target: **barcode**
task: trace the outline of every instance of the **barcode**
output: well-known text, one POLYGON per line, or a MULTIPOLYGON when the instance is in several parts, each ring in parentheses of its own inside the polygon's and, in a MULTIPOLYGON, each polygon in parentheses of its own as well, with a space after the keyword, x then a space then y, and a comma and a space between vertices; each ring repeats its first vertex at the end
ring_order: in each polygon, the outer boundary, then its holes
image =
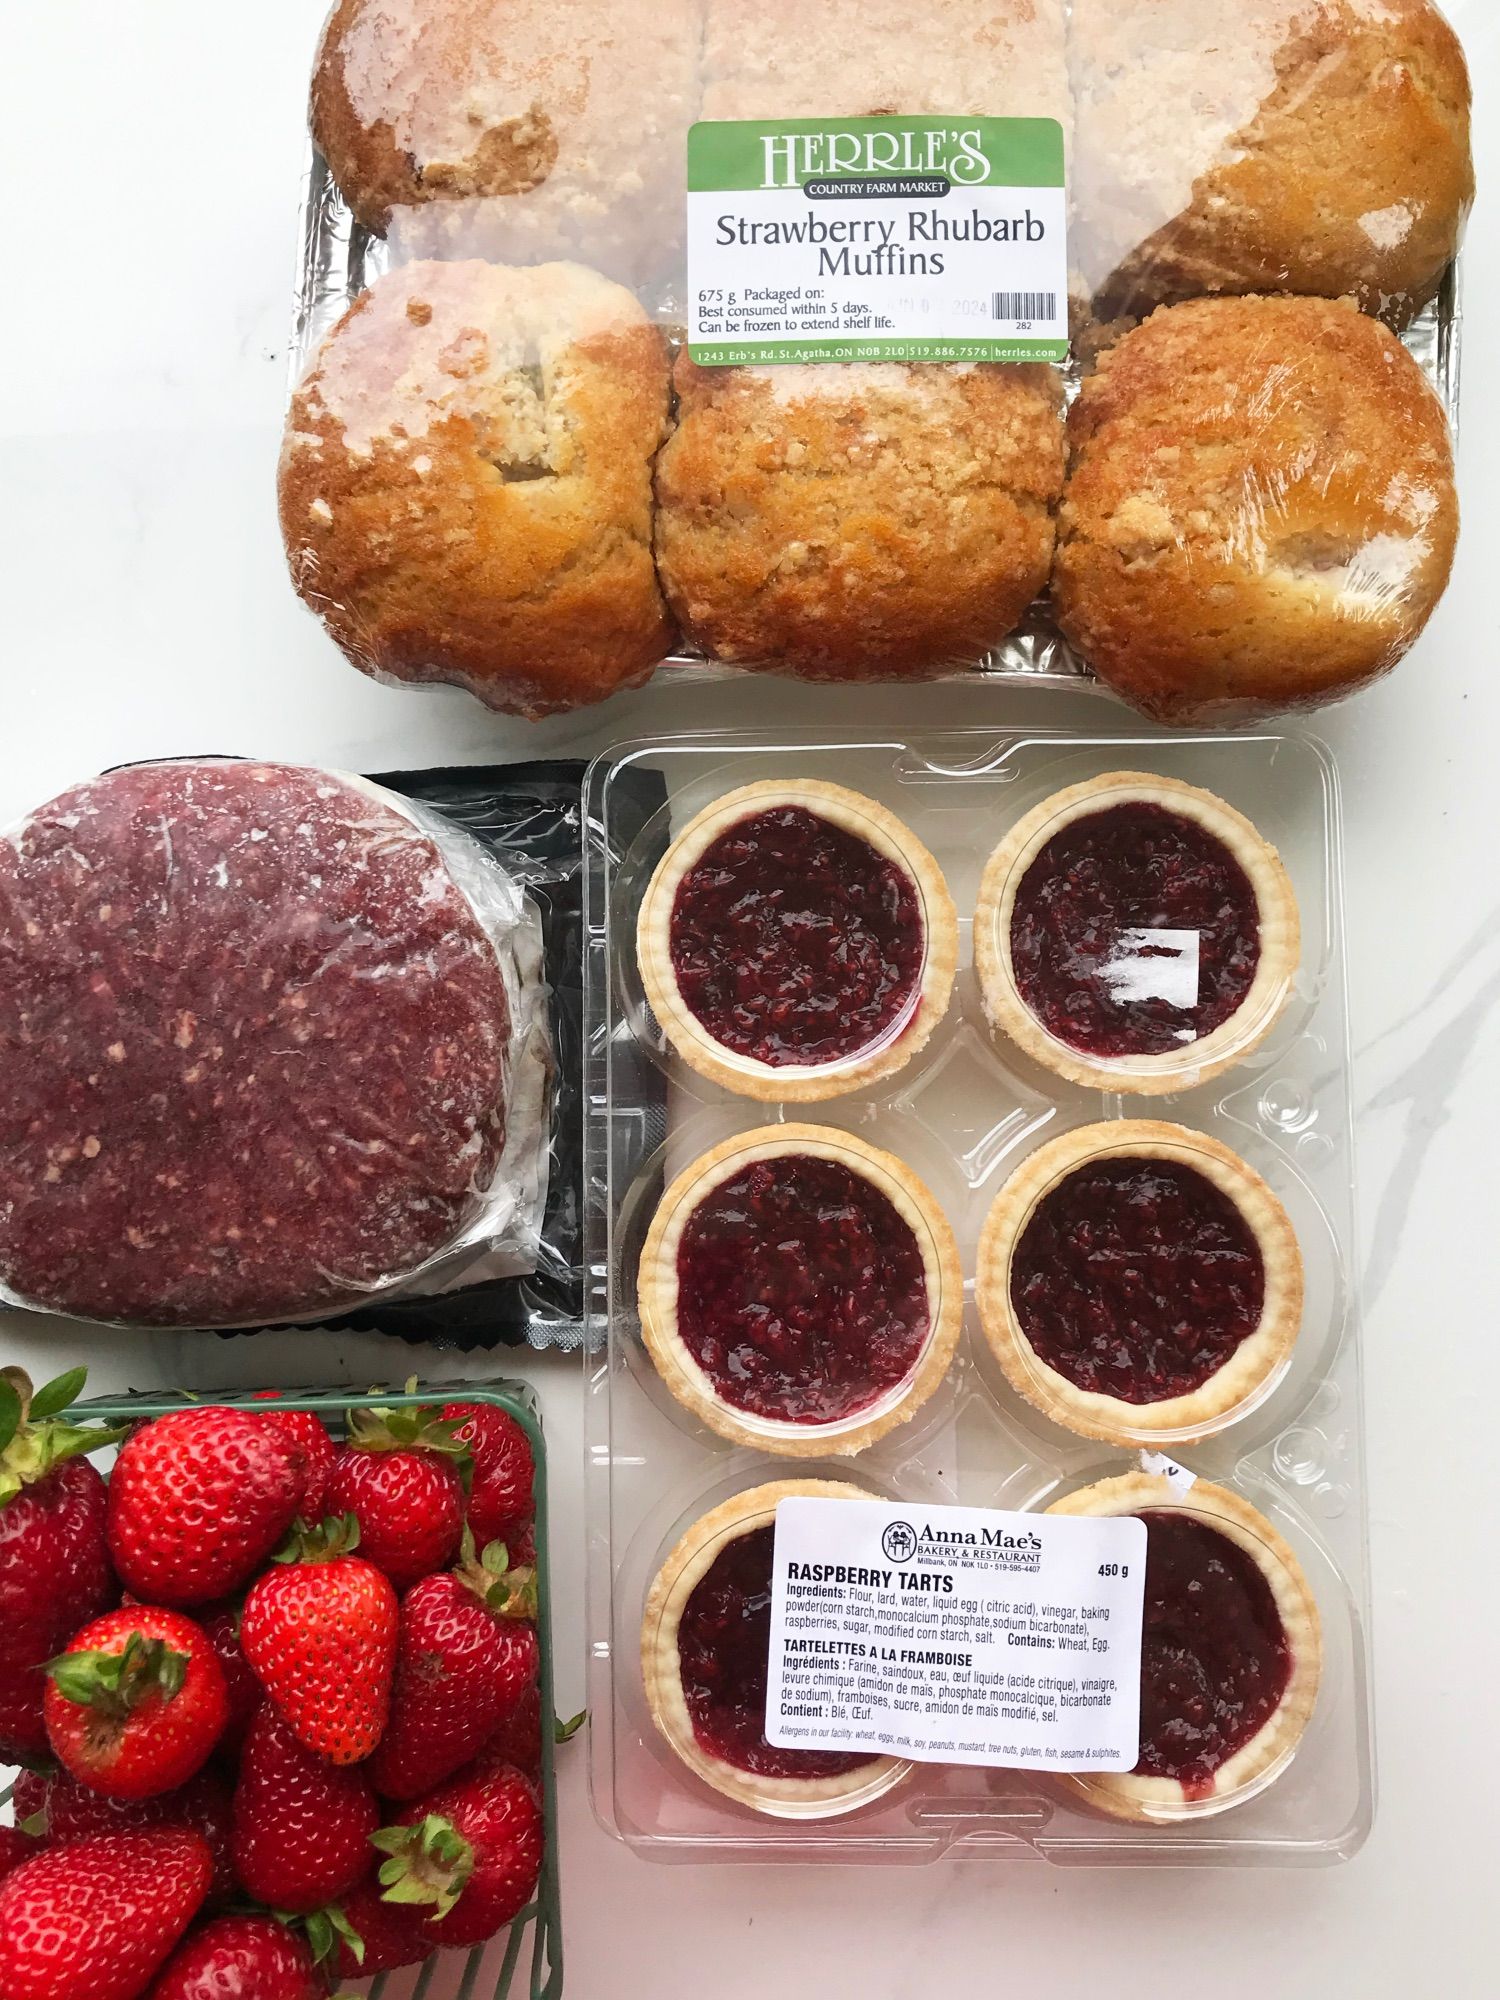
POLYGON ((1053 321, 1057 316, 1057 294, 1051 291, 1002 291, 993 294, 993 317, 999 320, 1053 321))

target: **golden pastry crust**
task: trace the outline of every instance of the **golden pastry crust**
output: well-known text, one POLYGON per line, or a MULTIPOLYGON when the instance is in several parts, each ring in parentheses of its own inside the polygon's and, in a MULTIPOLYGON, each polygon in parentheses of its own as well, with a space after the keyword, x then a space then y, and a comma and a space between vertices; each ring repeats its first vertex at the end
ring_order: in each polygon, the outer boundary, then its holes
POLYGON ((278 475, 281 524, 294 584, 354 664, 381 680, 461 684, 491 707, 534 717, 573 708, 644 681, 671 645, 672 629, 657 588, 650 552, 651 461, 667 421, 667 369, 662 340, 629 293, 579 266, 554 263, 521 270, 473 262, 406 264, 378 281, 336 326, 292 399, 278 475))
POLYGON ((672 842, 648 885, 637 920, 637 958, 646 998, 671 1046, 698 1074, 734 1093, 768 1103, 803 1103, 824 1100, 867 1088, 900 1070, 924 1047, 950 1004, 958 954, 957 912, 936 859, 903 822, 876 801, 842 787, 816 780, 766 780, 734 790, 700 812, 672 842), (914 884, 925 927, 926 947, 920 986, 900 1030, 865 1053, 827 1065, 777 1066, 734 1053, 712 1038, 681 995, 671 957, 671 919, 678 888, 710 844, 735 823, 778 805, 798 805, 863 840, 906 873, 914 884))
POLYGON ((949 1222, 928 1188, 902 1161, 847 1133, 813 1125, 790 1124, 759 1128, 727 1140, 690 1165, 667 1189, 649 1230, 640 1263, 639 1302, 643 1338, 664 1384, 686 1409, 728 1441, 784 1457, 852 1456, 911 1419, 947 1376, 963 1321, 963 1277, 957 1242, 949 1222), (780 1422, 750 1415, 724 1398, 687 1348, 677 1327, 678 1257, 682 1236, 697 1207, 719 1183, 758 1161, 789 1154, 837 1161, 870 1182, 885 1196, 912 1232, 924 1265, 929 1317, 928 1336, 909 1375, 876 1404, 834 1424, 780 1422))
POLYGON ((976 1302, 985 1336, 1012 1389, 1053 1421, 1077 1434, 1124 1446, 1167 1441, 1185 1443, 1220 1430, 1259 1403, 1284 1372, 1300 1330, 1304 1290, 1303 1263, 1295 1231, 1283 1205, 1260 1175, 1234 1152, 1206 1133, 1158 1120, 1113 1120, 1065 1133, 1030 1154, 1001 1190, 982 1229, 976 1272, 976 1302), (1192 1392, 1152 1403, 1135 1403, 1078 1387, 1035 1353, 1013 1308, 1011 1277, 1012 1258, 1039 1203, 1074 1173, 1112 1158, 1173 1161, 1198 1173, 1232 1202, 1257 1242, 1263 1266, 1264 1290, 1260 1321, 1218 1370, 1192 1392))
POLYGON ((1345 303, 1308 298, 1223 298, 1164 308, 1106 352, 1069 413, 1070 470, 1060 514, 1053 589, 1060 622, 1075 647, 1105 682, 1130 703, 1163 723, 1228 722, 1332 699, 1391 669, 1417 638, 1447 584, 1459 525, 1451 442, 1441 406, 1417 364, 1386 327, 1345 303))
POLYGON ((1296 1749, 1315 1707, 1322 1666, 1321 1622, 1316 1601, 1296 1555, 1264 1515, 1235 1492, 1200 1479, 1181 1495, 1164 1476, 1135 1472, 1089 1486, 1054 1503, 1048 1513, 1100 1517, 1130 1515, 1148 1510, 1180 1513, 1205 1521, 1252 1557, 1272 1591, 1292 1658, 1290 1678, 1278 1707, 1259 1732, 1218 1769, 1209 1796, 1189 1799, 1177 1779, 1121 1773, 1082 1774, 1058 1780, 1071 1794, 1109 1817, 1155 1825, 1203 1816, 1245 1801, 1274 1780, 1296 1749))
POLYGON ((1356 298, 1399 327, 1431 298, 1452 255, 1473 196, 1469 79, 1460 41, 1428 0, 1074 0, 1069 51, 1079 124, 1074 166, 1074 254, 1092 284, 1099 316, 1138 315, 1163 303, 1208 293, 1289 292, 1356 298))
POLYGON ((1211 1081, 1252 1053, 1270 1033, 1291 997, 1300 957, 1300 918, 1293 888, 1277 853, 1247 818, 1209 791, 1151 773, 1121 771, 1070 786, 1050 796, 1022 818, 996 848, 984 870, 974 921, 974 954, 984 1010, 989 1022, 1041 1065, 1081 1087, 1148 1095, 1181 1091, 1211 1081), (1073 821, 1126 802, 1150 803, 1197 822, 1225 846, 1249 879, 1255 894, 1259 919, 1260 955, 1252 985, 1235 1013, 1208 1034, 1178 1050, 1151 1055, 1103 1057, 1077 1050, 1052 1035, 1028 1008, 1017 989, 1010 952, 1015 896, 1041 849, 1073 821))
POLYGON ((664 589, 686 635, 709 656, 820 680, 928 677, 980 659, 1012 630, 1047 580, 1063 461, 1059 378, 1048 368, 890 363, 699 369, 684 352, 675 365, 679 420, 658 461, 656 552, 664 589))
POLYGON ((312 84, 311 126, 333 176, 361 223, 383 235, 394 211, 444 206, 458 215, 483 203, 501 257, 575 256, 613 271, 630 252, 681 230, 687 128, 697 112, 701 0, 592 0, 586 9, 524 0, 339 0, 325 29, 312 84))
POLYGON ((873 1497, 864 1488, 843 1482, 804 1479, 772 1482, 734 1496, 695 1523, 667 1556, 649 1592, 642 1627, 641 1656, 647 1701, 656 1726, 675 1753, 706 1785, 737 1802, 778 1816, 820 1818, 849 1811, 886 1792, 912 1768, 903 1760, 878 1756, 841 1775, 802 1779, 754 1775, 705 1751, 698 1742, 682 1690, 677 1632, 691 1593, 729 1541, 773 1523, 780 1500, 800 1497, 865 1500, 873 1497))
POLYGON ((860 0, 857 8, 809 7, 801 0, 705 0, 703 119, 979 114, 994 117, 1068 117, 1063 0, 928 0, 916 17, 909 0, 860 0))

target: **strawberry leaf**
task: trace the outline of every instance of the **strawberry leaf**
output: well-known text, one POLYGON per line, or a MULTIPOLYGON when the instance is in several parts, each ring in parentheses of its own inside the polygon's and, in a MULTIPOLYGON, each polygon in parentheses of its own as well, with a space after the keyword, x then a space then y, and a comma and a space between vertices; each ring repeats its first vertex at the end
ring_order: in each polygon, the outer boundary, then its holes
POLYGON ((272 1561, 278 1564, 331 1561, 354 1553, 360 1545, 360 1529, 357 1517, 352 1512, 329 1517, 312 1525, 299 1516, 285 1539, 273 1554, 272 1561))
POLYGON ((462 1417, 445 1418, 436 1404, 400 1406, 373 1406, 351 1411, 346 1422, 346 1443, 350 1448, 365 1451, 422 1450, 451 1458, 467 1484, 472 1475, 472 1452, 455 1434, 467 1421, 462 1417))
POLYGON ((30 1400, 29 1419, 33 1423, 59 1415, 73 1404, 86 1384, 88 1368, 80 1366, 61 1375, 34 1392, 30 1400))
POLYGON ((24 1407, 22 1393, 14 1382, 0 1374, 0 1453, 4 1453, 10 1445, 21 1425, 24 1407))
POLYGON ((560 1718, 554 1718, 554 1743, 561 1744, 571 1740, 579 1731, 587 1718, 588 1712, 585 1708, 566 1721, 560 1718))
POLYGON ((528 1566, 510 1568, 508 1550, 501 1541, 490 1542, 477 1557, 472 1533, 466 1523, 463 1533, 459 1562, 454 1574, 494 1614, 502 1617, 534 1621, 538 1615, 538 1590, 536 1571, 528 1566))
POLYGON ((45 1664, 43 1669, 66 1700, 122 1721, 156 1693, 164 1705, 173 1701, 183 1688, 189 1663, 188 1656, 170 1647, 160 1638, 148 1639, 138 1632, 131 1633, 120 1653, 88 1650, 70 1651, 45 1664))
POLYGON ((279 1912, 274 1913, 277 1920, 291 1928, 302 1927, 315 1963, 325 1968, 334 1960, 341 1942, 347 1947, 357 1964, 363 1965, 366 1950, 365 1941, 348 1919, 339 1905, 331 1904, 302 1917, 298 1917, 279 1912))

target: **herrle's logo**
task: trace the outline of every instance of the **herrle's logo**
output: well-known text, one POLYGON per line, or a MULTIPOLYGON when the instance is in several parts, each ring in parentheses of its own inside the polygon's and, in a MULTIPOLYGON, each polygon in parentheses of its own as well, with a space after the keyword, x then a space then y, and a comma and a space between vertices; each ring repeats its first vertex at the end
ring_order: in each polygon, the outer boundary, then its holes
POLYGON ((883 1552, 888 1559, 899 1564, 907 1562, 915 1552, 917 1545, 917 1536, 909 1523, 899 1520, 888 1523, 882 1534, 881 1543, 883 1552))
POLYGON ((810 178, 851 174, 886 175, 944 175, 955 184, 968 187, 985 183, 991 168, 979 130, 935 129, 916 131, 881 129, 862 131, 833 129, 803 134, 762 134, 763 189, 794 189, 810 178))

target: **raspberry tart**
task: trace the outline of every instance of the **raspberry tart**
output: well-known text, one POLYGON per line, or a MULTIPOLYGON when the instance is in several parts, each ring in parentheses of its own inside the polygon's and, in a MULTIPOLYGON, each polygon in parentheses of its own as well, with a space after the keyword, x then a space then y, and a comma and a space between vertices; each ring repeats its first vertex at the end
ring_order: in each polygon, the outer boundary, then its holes
POLYGON ((737 1135, 693 1163, 668 1188, 648 1233, 640 1268, 640 1311, 644 1340, 663 1381, 679 1404, 733 1443, 786 1456, 853 1454, 908 1420, 944 1379, 963 1320, 962 1272, 954 1233, 931 1193, 898 1159, 840 1130, 795 1124, 764 1127, 737 1135))
POLYGON ((883 1795, 911 1769, 909 1763, 884 1756, 775 1747, 764 1736, 775 1514, 779 1501, 795 1497, 869 1499, 866 1489, 837 1481, 797 1480, 768 1483, 733 1497, 696 1522, 669 1553, 649 1592, 642 1632, 642 1663, 647 1699, 655 1724, 678 1757, 705 1783, 732 1800, 777 1817, 811 1819, 840 1815, 883 1795))
POLYGON ((1238 1494, 1198 1479, 1183 1493, 1162 1477, 1141 1472, 1101 1481, 1056 1502, 1048 1512, 1095 1517, 1133 1515, 1145 1520, 1148 1534, 1143 1629, 1139 1757, 1132 1772, 1079 1774, 1060 1781, 1092 1807, 1119 1819, 1158 1824, 1204 1815, 1241 1803, 1265 1788, 1288 1764, 1315 1708, 1322 1658, 1319 1610, 1296 1556, 1269 1521, 1238 1494))
POLYGON ((921 1049, 948 1008, 957 961, 957 914, 937 863, 915 835, 878 802, 830 783, 765 781, 729 793, 694 818, 668 849, 648 886, 639 918, 638 959, 647 1000, 671 1046, 698 1074, 730 1091, 767 1102, 808 1102, 859 1091, 899 1070, 921 1049))
POLYGON ((1301 949, 1296 898, 1279 856, 1245 817, 1211 793, 1169 778, 1123 770, 1060 790, 1023 817, 993 853, 983 876, 974 929, 975 957, 987 1019, 1027 1055, 1072 1083, 1104 1090, 1156 1095, 1191 1088, 1220 1075, 1265 1040, 1290 996, 1301 949))
POLYGON ((981 1322, 990 1347, 1013 1388, 1052 1420, 1079 1434, 1121 1444, 1184 1441, 1218 1431, 1262 1401, 1285 1370, 1301 1323, 1303 1264, 1290 1218, 1270 1187, 1235 1153, 1207 1134, 1159 1121, 1116 1120, 1065 1133, 1028 1157, 998 1195, 982 1232, 975 1285, 981 1322))

